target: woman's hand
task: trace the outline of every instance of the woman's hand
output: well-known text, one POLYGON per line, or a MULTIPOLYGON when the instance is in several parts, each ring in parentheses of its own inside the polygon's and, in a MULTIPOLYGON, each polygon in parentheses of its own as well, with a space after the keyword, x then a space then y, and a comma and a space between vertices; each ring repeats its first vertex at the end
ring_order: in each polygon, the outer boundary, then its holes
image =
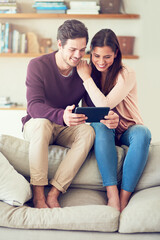
POLYGON ((84 81, 90 78, 91 77, 91 73, 92 69, 90 65, 91 64, 88 64, 86 60, 81 60, 77 67, 77 71, 81 79, 84 81))
POLYGON ((100 122, 107 126, 109 129, 116 129, 118 125, 119 121, 119 118, 118 113, 117 115, 114 111, 110 110, 108 115, 106 117, 105 115, 105 120, 101 120, 100 122))

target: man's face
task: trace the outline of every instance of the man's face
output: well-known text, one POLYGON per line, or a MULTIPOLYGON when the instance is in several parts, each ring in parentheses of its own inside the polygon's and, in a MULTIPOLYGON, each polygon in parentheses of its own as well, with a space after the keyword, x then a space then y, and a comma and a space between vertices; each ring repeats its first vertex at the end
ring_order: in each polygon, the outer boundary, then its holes
POLYGON ((85 55, 86 43, 86 38, 78 38, 74 39, 68 39, 65 45, 63 46, 62 47, 61 42, 62 41, 58 40, 58 44, 59 50, 61 54, 61 56, 65 64, 71 67, 76 67, 80 61, 83 56, 85 55))

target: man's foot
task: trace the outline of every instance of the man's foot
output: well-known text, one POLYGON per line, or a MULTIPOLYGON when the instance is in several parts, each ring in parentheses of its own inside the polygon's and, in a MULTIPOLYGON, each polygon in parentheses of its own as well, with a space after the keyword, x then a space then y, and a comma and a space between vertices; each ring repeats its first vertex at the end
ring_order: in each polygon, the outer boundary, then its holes
POLYGON ((33 200, 34 207, 37 208, 49 208, 47 204, 46 204, 44 199, 40 200, 39 199, 37 200, 33 200))
POLYGON ((119 193, 116 185, 112 186, 108 186, 106 187, 108 200, 108 204, 107 205, 114 208, 119 211, 120 211, 120 204, 119 193))
POLYGON ((60 206, 60 205, 58 201, 58 197, 60 193, 60 191, 54 187, 52 187, 52 188, 48 194, 46 202, 49 207, 52 208, 59 208, 60 206))
POLYGON ((47 200, 47 204, 49 207, 50 208, 59 208, 60 206, 58 201, 56 197, 51 196, 48 194, 47 200))
POLYGON ((44 190, 44 186, 39 186, 33 185, 33 203, 35 208, 48 208, 48 206, 45 201, 46 200, 45 197, 44 190))

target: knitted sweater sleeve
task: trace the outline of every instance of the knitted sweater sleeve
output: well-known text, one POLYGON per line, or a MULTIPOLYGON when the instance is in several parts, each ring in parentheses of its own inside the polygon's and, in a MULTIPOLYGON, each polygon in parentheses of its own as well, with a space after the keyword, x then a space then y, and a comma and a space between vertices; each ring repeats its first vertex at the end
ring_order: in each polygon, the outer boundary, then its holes
POLYGON ((63 119, 64 109, 58 108, 54 108, 48 105, 46 102, 45 94, 44 89, 44 83, 42 79, 43 73, 41 70, 41 66, 36 62, 31 60, 31 61, 28 66, 26 83, 27 89, 27 111, 29 115, 33 118, 45 118, 55 123, 60 125, 64 125, 63 119))
POLYGON ((104 95, 98 87, 97 87, 92 78, 87 79, 83 84, 90 97, 92 101, 96 107, 109 107, 112 109, 118 105, 129 93, 132 89, 136 83, 136 81, 135 74, 133 70, 131 71, 126 69, 121 73, 119 73, 115 86, 113 88, 107 96, 104 95))

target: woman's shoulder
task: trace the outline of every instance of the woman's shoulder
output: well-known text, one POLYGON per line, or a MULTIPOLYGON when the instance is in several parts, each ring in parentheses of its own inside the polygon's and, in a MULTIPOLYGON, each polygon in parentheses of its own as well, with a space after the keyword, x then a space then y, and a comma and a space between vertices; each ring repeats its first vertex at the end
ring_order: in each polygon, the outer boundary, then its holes
POLYGON ((135 72, 132 68, 128 66, 123 64, 122 67, 121 72, 120 70, 120 75, 122 78, 127 80, 128 78, 128 80, 130 79, 134 80, 133 79, 135 80, 136 76, 135 78, 135 72))
POLYGON ((122 82, 128 85, 133 86, 136 82, 136 77, 135 72, 132 68, 128 66, 123 64, 122 67, 122 68, 118 75, 117 79, 117 83, 120 82, 122 82))
POLYGON ((124 74, 134 73, 135 75, 135 73, 134 69, 127 65, 123 64, 122 67, 121 73, 124 74))

